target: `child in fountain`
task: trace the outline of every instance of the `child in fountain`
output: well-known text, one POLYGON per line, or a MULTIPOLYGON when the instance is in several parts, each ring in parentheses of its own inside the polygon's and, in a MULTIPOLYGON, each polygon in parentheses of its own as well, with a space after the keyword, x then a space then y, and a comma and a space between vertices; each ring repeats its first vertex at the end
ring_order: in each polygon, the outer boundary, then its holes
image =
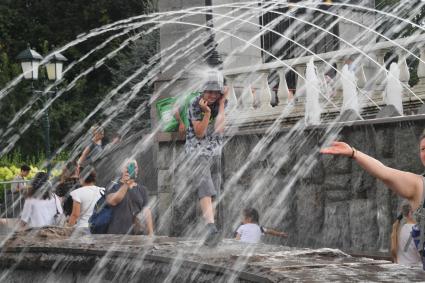
POLYGON ((275 229, 265 228, 259 225, 259 214, 257 210, 253 208, 246 208, 243 210, 242 225, 236 230, 236 240, 240 240, 241 242, 248 243, 259 243, 261 239, 262 235, 267 234, 275 236, 284 237, 288 237, 287 233, 274 230, 275 229))

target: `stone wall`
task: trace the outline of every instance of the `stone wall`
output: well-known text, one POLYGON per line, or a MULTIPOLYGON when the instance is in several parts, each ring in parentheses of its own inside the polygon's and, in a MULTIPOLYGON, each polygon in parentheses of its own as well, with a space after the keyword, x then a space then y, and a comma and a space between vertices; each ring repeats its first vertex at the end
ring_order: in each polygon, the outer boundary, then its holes
MULTIPOLYGON (((227 237, 232 236, 240 221, 241 209, 249 204, 259 210, 261 225, 287 231, 290 236, 285 240, 266 236, 265 242, 301 247, 333 247, 355 252, 359 251, 368 252, 388 251, 391 226, 396 214, 399 199, 379 181, 377 181, 358 166, 356 162, 349 158, 320 155, 317 151, 324 139, 325 130, 321 128, 302 131, 283 131, 271 138, 259 149, 258 145, 263 143, 266 137, 262 134, 236 135, 229 139, 223 151, 222 162, 222 174, 223 178, 220 224, 227 237)), ((356 148, 375 157, 388 166, 420 174, 423 170, 418 155, 418 138, 425 127, 425 120, 399 121, 388 119, 383 123, 363 123, 363 125, 347 126, 340 130, 338 139, 346 141, 356 148)), ((199 209, 192 205, 197 202, 194 193, 182 203, 175 199, 183 189, 189 195, 189 188, 181 188, 180 180, 186 178, 181 172, 177 174, 176 168, 183 166, 180 160, 183 147, 183 142, 161 142, 158 146, 158 192, 159 208, 157 212, 161 215, 161 233, 177 236, 184 235, 200 215, 199 209)))

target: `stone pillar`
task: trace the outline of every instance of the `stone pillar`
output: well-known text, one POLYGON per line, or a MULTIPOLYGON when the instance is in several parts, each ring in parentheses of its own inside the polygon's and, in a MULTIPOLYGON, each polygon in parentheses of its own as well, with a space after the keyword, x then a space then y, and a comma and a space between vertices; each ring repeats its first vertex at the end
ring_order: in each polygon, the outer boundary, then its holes
POLYGON ((381 92, 385 89, 386 85, 385 83, 386 79, 385 59, 384 58, 387 52, 386 48, 375 52, 376 58, 376 60, 379 64, 379 66, 376 66, 375 82, 374 87, 376 94, 374 98, 374 99, 378 99, 382 101, 382 97, 381 92))
POLYGON ((266 111, 272 108, 271 104, 272 96, 272 95, 268 81, 268 77, 269 73, 267 72, 261 72, 260 85, 261 88, 259 94, 260 110, 266 111))
POLYGON ((419 61, 417 72, 417 75, 419 80, 417 84, 412 88, 412 91, 417 95, 424 98, 425 94, 425 46, 421 46, 423 47, 420 47, 420 59, 423 61, 419 61))
POLYGON ((235 77, 233 76, 230 76, 226 77, 227 81, 228 93, 228 102, 229 100, 228 108, 229 110, 233 110, 237 108, 238 106, 238 102, 235 91, 234 86, 235 77))
POLYGON ((279 80, 279 85, 277 94, 279 105, 284 105, 288 103, 289 97, 289 91, 286 80, 285 74, 285 70, 282 68, 277 71, 278 72, 279 80))
POLYGON ((302 65, 296 65, 295 68, 296 72, 298 73, 297 76, 296 90, 295 97, 298 100, 305 100, 305 94, 306 90, 305 87, 305 79, 306 65, 304 64, 302 65))
POLYGON ((245 87, 244 87, 241 98, 242 102, 241 104, 243 109, 246 110, 253 109, 254 107, 254 95, 253 93, 251 84, 249 84, 245 87))

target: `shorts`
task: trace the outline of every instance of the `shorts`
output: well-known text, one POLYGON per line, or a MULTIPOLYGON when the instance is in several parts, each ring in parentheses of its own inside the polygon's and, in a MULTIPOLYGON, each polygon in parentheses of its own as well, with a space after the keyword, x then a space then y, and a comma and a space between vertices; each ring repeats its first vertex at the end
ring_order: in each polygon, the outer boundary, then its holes
POLYGON ((216 197, 220 190, 221 184, 221 160, 220 156, 214 156, 210 157, 206 156, 198 156, 193 162, 193 166, 191 171, 192 175, 192 184, 197 190, 198 199, 201 199, 205 197, 216 197))

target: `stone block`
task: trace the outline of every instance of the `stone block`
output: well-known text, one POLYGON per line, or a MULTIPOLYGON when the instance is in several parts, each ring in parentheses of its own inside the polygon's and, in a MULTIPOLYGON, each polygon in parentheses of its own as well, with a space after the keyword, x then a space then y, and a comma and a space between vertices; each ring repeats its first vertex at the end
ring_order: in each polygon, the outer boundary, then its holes
POLYGON ((310 247, 316 247, 321 245, 321 238, 317 237, 320 233, 324 218, 324 203, 323 192, 320 186, 301 186, 296 188, 295 195, 296 193, 296 231, 297 239, 295 243, 297 246, 310 247))
POLYGON ((171 192, 173 179, 173 172, 170 170, 158 170, 158 191, 161 192, 171 192))
POLYGON ((376 179, 364 170, 358 166, 356 166, 353 170, 351 174, 351 190, 353 197, 357 199, 361 199, 368 198, 369 192, 373 191, 375 189, 376 185, 376 179))
POLYGON ((375 142, 377 155, 376 158, 391 158, 394 156, 395 148, 395 138, 396 132, 393 127, 383 127, 385 128, 380 128, 376 130, 375 142))
POLYGON ((332 191, 336 190, 343 191, 350 191, 351 185, 351 175, 347 174, 343 175, 334 175, 330 174, 326 176, 326 179, 324 183, 324 189, 327 191, 332 191))
POLYGON ((391 230, 392 225, 391 210, 391 193, 389 189, 381 182, 377 180, 376 201, 376 205, 377 209, 376 209, 378 232, 377 249, 381 251, 389 251, 389 247, 391 230))
POLYGON ((330 191, 326 191, 325 196, 326 194, 326 200, 330 202, 335 202, 346 201, 350 200, 351 196, 351 192, 348 190, 334 190, 330 191))
POLYGON ((396 169, 418 173, 423 173, 423 166, 421 163, 419 156, 419 142, 416 136, 414 131, 412 131, 411 125, 407 124, 398 124, 400 125, 396 128, 397 134, 395 137, 395 143, 394 160, 398 161, 394 165, 396 169), (407 149, 418 149, 416 150, 405 150, 407 149))
POLYGON ((340 202, 326 202, 324 212, 324 222, 322 232, 321 234, 322 238, 322 245, 330 248, 351 249, 351 243, 349 211, 349 201, 342 201, 340 202))
POLYGON ((173 147, 171 143, 161 143, 159 146, 157 157, 157 163, 158 169, 166 170, 166 169, 170 168, 173 161, 173 147))
POLYGON ((351 250, 366 251, 371 251, 376 250, 376 245, 378 237, 378 228, 376 214, 376 205, 375 200, 371 199, 372 200, 351 200, 349 204, 349 215, 351 238, 351 250))
POLYGON ((158 210, 154 211, 154 216, 155 214, 157 220, 155 224, 156 224, 156 234, 161 235, 170 235, 171 224, 172 216, 172 194, 170 193, 159 193, 158 196, 157 209, 158 210))
POLYGON ((323 162, 325 170, 326 175, 339 174, 348 174, 351 172, 352 166, 352 160, 349 158, 347 158, 339 156, 323 156, 323 162))

